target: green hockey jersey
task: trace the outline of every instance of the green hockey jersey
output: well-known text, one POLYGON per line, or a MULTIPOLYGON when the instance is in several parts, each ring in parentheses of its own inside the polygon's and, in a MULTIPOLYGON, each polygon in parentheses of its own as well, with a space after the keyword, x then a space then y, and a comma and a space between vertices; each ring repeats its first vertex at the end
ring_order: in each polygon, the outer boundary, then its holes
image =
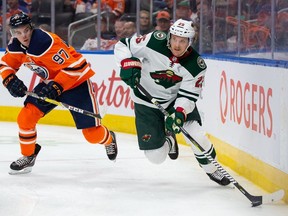
MULTIPOLYGON (((142 63, 142 67, 140 83, 165 109, 174 101, 176 101, 174 107, 182 107, 188 115, 195 107, 195 103, 200 96, 207 66, 202 58, 191 46, 184 55, 178 58, 174 56, 167 45, 167 34, 160 31, 155 31, 146 35, 138 37, 126 38, 121 39, 115 46, 114 53, 117 65, 120 66, 120 62, 125 58, 136 57, 140 59, 142 63)), ((155 107, 137 88, 132 94, 132 98, 134 102, 151 107, 155 107)))

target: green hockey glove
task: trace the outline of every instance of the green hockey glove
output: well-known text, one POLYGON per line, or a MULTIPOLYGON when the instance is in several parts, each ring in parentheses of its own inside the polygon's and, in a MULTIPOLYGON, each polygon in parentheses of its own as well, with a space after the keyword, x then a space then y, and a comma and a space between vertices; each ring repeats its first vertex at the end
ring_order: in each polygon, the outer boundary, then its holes
POLYGON ((138 58, 132 57, 130 58, 122 59, 121 64, 120 76, 123 81, 132 88, 136 88, 138 83, 140 82, 141 74, 141 62, 138 58))
POLYGON ((176 133, 180 133, 180 127, 182 127, 186 118, 185 110, 183 108, 179 107, 177 107, 175 111, 174 107, 169 113, 172 113, 166 118, 165 125, 167 130, 172 132, 176 134, 176 133))

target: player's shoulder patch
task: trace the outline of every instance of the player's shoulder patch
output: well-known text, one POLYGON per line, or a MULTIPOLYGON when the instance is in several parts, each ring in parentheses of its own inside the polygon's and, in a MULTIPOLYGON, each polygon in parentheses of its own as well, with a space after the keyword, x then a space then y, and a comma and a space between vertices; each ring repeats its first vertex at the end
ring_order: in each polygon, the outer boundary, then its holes
POLYGON ((28 53, 32 55, 38 56, 42 54, 48 50, 52 44, 53 42, 53 38, 49 33, 38 29, 34 29, 34 31, 32 35, 30 45, 29 43, 28 53))
POLYGON ((151 35, 149 41, 146 46, 153 51, 157 52, 168 57, 168 56, 172 55, 170 53, 170 51, 167 46, 167 36, 165 32, 159 31, 155 31, 150 33, 147 35, 151 35))
POLYGON ((204 60, 196 50, 192 49, 189 55, 184 58, 180 60, 180 64, 195 77, 196 76, 200 73, 207 68, 207 66, 204 60))
POLYGON ((165 32, 161 31, 156 31, 153 33, 153 37, 158 40, 165 40, 167 38, 167 34, 165 32))
POLYGON ((203 58, 200 56, 198 56, 197 61, 198 66, 202 69, 205 69, 207 67, 205 62, 203 58))

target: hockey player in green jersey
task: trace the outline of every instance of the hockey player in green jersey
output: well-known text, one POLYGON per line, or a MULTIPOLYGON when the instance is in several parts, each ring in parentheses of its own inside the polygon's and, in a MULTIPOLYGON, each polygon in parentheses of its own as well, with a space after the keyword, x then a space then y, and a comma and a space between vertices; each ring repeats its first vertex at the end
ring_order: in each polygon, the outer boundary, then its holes
MULTIPOLYGON (((206 153, 215 158, 216 154, 215 150, 203 131, 201 119, 196 104, 201 92, 207 66, 199 54, 191 47, 195 34, 192 22, 180 19, 170 27, 168 34, 160 31, 155 31, 143 36, 121 39, 116 45, 114 50, 116 62, 120 68, 120 78, 133 89, 132 96, 135 106, 135 113, 136 125, 139 148, 144 151, 145 156, 153 163, 158 164, 163 163, 168 154, 171 159, 177 159, 178 155, 178 145, 174 134, 181 132, 179 127, 182 127, 191 134, 196 141, 205 149, 206 153), (166 118, 161 112, 137 87, 138 82, 169 112, 170 116, 166 118)), ((209 162, 202 152, 186 139, 187 143, 190 143, 193 151, 200 165, 211 179, 221 185, 227 185, 230 183, 229 179, 216 169, 214 165, 209 162)))

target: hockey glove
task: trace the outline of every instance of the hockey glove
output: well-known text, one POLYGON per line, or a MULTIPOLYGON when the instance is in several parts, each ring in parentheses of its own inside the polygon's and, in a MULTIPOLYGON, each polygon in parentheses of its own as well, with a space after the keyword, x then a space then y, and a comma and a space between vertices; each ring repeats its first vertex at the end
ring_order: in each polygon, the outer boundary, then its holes
MULTIPOLYGON (((60 84, 56 83, 58 82, 50 81, 46 86, 42 88, 40 92, 39 91, 38 96, 42 97, 46 97, 50 99, 55 99, 62 94, 63 90, 63 88, 60 84)), ((51 103, 47 102, 43 101, 45 100, 38 99, 37 102, 40 105, 45 106, 47 106, 51 103)))
POLYGON ((3 81, 3 85, 7 88, 10 94, 14 97, 24 97, 25 95, 25 91, 27 91, 27 87, 25 85, 22 80, 21 80, 14 74, 10 74, 10 75, 6 77, 3 81))
POLYGON ((165 125, 167 130, 172 132, 175 133, 180 133, 180 127, 182 127, 186 118, 186 115, 184 109, 180 107, 177 107, 175 111, 174 107, 169 113, 172 113, 166 118, 165 125))
POLYGON ((132 88, 136 88, 138 83, 140 82, 141 74, 141 62, 138 58, 132 57, 130 58, 122 59, 121 64, 120 76, 123 81, 132 88))

